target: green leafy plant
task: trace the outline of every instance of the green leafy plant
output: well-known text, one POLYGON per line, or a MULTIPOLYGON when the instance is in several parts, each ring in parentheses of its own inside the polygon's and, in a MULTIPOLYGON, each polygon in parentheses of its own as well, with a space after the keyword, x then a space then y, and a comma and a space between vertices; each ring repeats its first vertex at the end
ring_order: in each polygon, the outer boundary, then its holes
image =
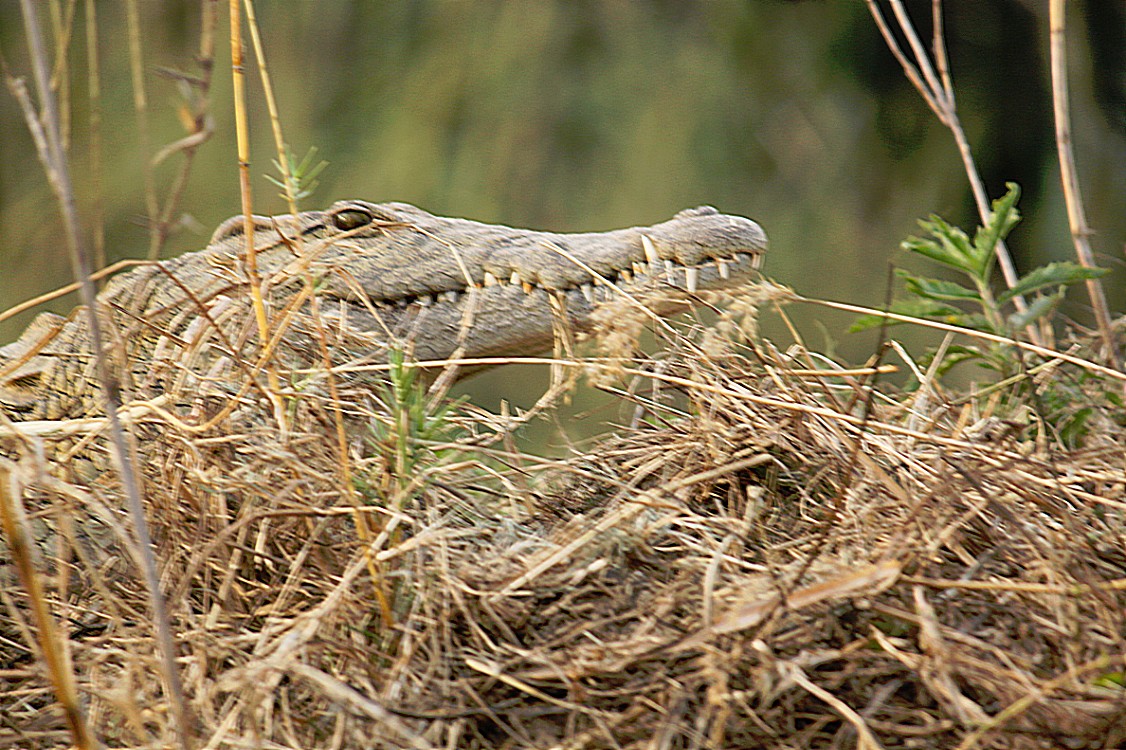
MULTIPOLYGON (((1107 270, 1087 268, 1072 262, 1054 262, 1034 269, 1019 279, 1013 287, 997 290, 993 281, 997 246, 1021 219, 1016 206, 1021 191, 1015 183, 1007 183, 1007 193, 993 203, 991 213, 985 224, 978 228, 972 240, 963 230, 935 215, 919 222, 929 237, 907 237, 901 246, 905 250, 953 269, 965 278, 964 282, 918 276, 904 270, 897 271, 911 296, 893 303, 891 312, 932 320, 1008 337, 1049 317, 1063 297, 1068 286, 1104 275, 1107 270), (1016 299, 1035 295, 1022 311, 1016 307, 1016 299)), ((997 346, 986 351, 964 347, 959 349, 954 360, 977 359, 987 366, 1008 372, 1007 358, 997 346)), ((857 331, 883 325, 887 319, 880 316, 866 316, 855 322, 850 330, 857 331)))
MULTIPOLYGON (((1020 192, 1018 186, 1009 182, 1006 194, 994 202, 988 219, 971 238, 963 231, 935 215, 919 223, 928 236, 907 238, 900 247, 958 272, 960 281, 925 277, 899 270, 909 296, 894 303, 890 312, 1013 338, 1029 326, 1047 323, 1069 286, 1104 275, 1107 270, 1087 268, 1073 262, 1055 262, 1036 268, 1018 279, 1011 288, 998 287, 993 280, 997 246, 1021 219, 1016 207, 1020 192), (1026 298, 1023 308, 1017 306, 1017 298, 1026 298)), ((1001 374, 997 386, 1005 388, 1009 394, 993 408, 1014 413, 1030 405, 1057 441, 1069 446, 1080 445, 1109 405, 1120 410, 1121 396, 1098 375, 1056 366, 1038 389, 1032 386, 1037 363, 1028 361, 1011 345, 976 340, 965 344, 953 344, 944 348, 938 374, 943 374, 960 362, 971 361, 1001 374)), ((898 322, 874 314, 857 320, 850 329, 855 331, 898 322)), ((921 360, 928 367, 933 353, 921 360)))

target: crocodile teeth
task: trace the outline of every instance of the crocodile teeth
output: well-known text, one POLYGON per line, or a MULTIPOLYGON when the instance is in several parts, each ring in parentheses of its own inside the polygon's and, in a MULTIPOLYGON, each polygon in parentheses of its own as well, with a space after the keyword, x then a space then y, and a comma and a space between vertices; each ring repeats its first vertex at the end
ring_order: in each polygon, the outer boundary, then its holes
POLYGON ((423 307, 429 307, 435 303, 435 296, 432 294, 425 294, 418 297, 418 303, 423 307))
POLYGON ((511 274, 509 282, 512 285, 521 285, 521 279, 518 272, 514 270, 511 274))
POLYGON ((730 269, 727 261, 721 259, 716 261, 720 278, 725 280, 730 279, 730 269))
POLYGON ((685 269, 685 285, 689 293, 696 293, 698 286, 698 269, 694 267, 689 267, 685 269))
POLYGON ((622 268, 619 272, 619 279, 624 282, 628 283, 632 281, 632 275, 630 271, 622 268))
POLYGON ((664 260, 664 266, 668 282, 675 283, 675 268, 674 263, 670 260, 664 260))
POLYGON ((650 264, 655 267, 659 265, 660 259, 656 249, 648 235, 642 234, 641 239, 645 255, 650 264))
POLYGON ((632 267, 634 275, 642 275, 648 272, 644 265, 638 262, 633 262, 632 267))
POLYGON ((484 275, 483 285, 486 287, 492 286, 496 286, 500 284, 500 282, 497 276, 490 272, 486 271, 484 275))
POLYGON ((534 288, 530 282, 524 281, 522 284, 523 291, 528 294, 531 294, 534 288))
POLYGON ((594 293, 593 286, 589 283, 580 284, 579 290, 588 303, 594 303, 594 293))
POLYGON ((441 294, 441 298, 444 302, 451 303, 455 303, 459 300, 459 295, 457 291, 449 290, 441 294))

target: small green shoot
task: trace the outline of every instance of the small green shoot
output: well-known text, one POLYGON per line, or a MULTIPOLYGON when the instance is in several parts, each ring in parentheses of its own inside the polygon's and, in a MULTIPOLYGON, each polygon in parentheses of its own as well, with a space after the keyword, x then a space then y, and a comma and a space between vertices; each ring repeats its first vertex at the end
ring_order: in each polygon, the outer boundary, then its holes
POLYGON ((314 163, 317 153, 317 147, 311 147, 304 158, 298 163, 294 154, 287 147, 286 156, 288 165, 289 185, 289 191, 286 184, 286 171, 278 160, 273 160, 274 167, 280 175, 280 179, 269 175, 265 175, 266 179, 281 189, 279 195, 283 200, 287 199, 287 194, 291 192, 295 201, 299 202, 311 196, 319 185, 317 178, 328 165, 327 161, 321 161, 314 163))
POLYGON ((438 405, 427 396, 425 386, 419 382, 417 368, 406 365, 403 351, 393 350, 389 356, 388 380, 382 391, 381 400, 388 416, 386 421, 376 422, 372 428, 371 444, 380 461, 367 486, 361 488, 380 497, 392 507, 401 508, 425 486, 419 481, 421 467, 438 465, 444 457, 444 451, 435 451, 431 446, 435 443, 450 442, 458 428, 449 422, 449 414, 459 403, 455 401, 438 405))

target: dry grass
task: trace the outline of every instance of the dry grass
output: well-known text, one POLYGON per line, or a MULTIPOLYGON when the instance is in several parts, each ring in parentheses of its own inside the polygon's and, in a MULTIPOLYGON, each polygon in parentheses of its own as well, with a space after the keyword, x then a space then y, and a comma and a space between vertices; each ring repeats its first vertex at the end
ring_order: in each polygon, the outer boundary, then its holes
MULTIPOLYGON (((197 747, 924 748, 1121 747, 1126 741, 1126 441, 1110 410, 1081 450, 1060 449, 1030 411, 992 398, 959 405, 936 387, 905 394, 883 385, 873 397, 871 370, 847 371, 799 347, 780 352, 765 341, 737 345, 740 321, 724 318, 717 327, 664 330, 660 357, 576 363, 591 370, 615 369, 638 419, 586 452, 556 462, 510 451, 511 419, 460 406, 424 441, 401 441, 399 412, 358 387, 339 390, 355 425, 371 420, 384 424, 374 445, 353 430, 351 471, 359 492, 343 489, 332 402, 315 389, 289 402, 288 432, 234 416, 204 435, 186 432, 151 415, 134 427, 145 470, 144 487, 197 747)), ((142 578, 130 558, 117 478, 103 467, 104 438, 98 436, 65 461, 37 461, 35 443, 7 443, 14 483, 48 558, 38 564, 94 733, 110 746, 163 747, 179 742, 167 705, 142 578)), ((55 704, 22 588, 7 579, 0 594, 0 748, 67 747, 73 741, 55 704)), ((76 436, 45 436, 42 455, 57 456, 76 436)))

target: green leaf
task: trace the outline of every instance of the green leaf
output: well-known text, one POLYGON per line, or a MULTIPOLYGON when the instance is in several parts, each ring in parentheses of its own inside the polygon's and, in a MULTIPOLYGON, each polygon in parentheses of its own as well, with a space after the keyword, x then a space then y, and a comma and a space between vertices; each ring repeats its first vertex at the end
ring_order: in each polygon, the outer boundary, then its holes
MULTIPOLYGON (((961 317, 961 312, 957 308, 922 298, 913 298, 894 301, 889 311, 901 315, 926 319, 937 319, 946 321, 952 316, 961 317)), ((867 315, 859 318, 849 327, 848 332, 852 333, 877 328, 883 325, 899 325, 903 322, 887 318, 881 315, 867 315)))
POLYGON ((1095 410, 1089 405, 1076 410, 1072 413, 1061 418, 1057 427, 1061 442, 1070 448, 1079 448, 1083 443, 1085 438, 1090 432, 1089 420, 1095 414, 1095 410))
POLYGON ((1019 184, 1006 182, 1007 193, 993 202, 991 213, 983 226, 979 227, 975 235, 974 244, 979 266, 975 269, 979 278, 984 278, 989 272, 997 243, 1005 238, 1021 217, 1015 206, 1020 194, 1019 184))
POLYGON ((902 324, 901 321, 891 320, 882 316, 876 315, 866 315, 858 318, 851 324, 847 330, 848 333, 857 333, 878 328, 884 325, 892 326, 902 324))
POLYGON ((998 333, 1004 333, 995 330, 992 324, 984 314, 962 314, 964 315, 950 316, 942 321, 953 325, 957 325, 961 327, 979 331, 998 333))
MULTIPOLYGON (((975 348, 953 345, 946 350, 945 355, 935 371, 938 376, 943 376, 961 362, 982 360, 983 356, 982 352, 975 348)), ((934 352, 930 352, 928 356, 923 357, 921 361, 923 368, 929 370, 933 363, 934 352)))
POLYGON ((999 305, 1018 296, 1023 296, 1047 287, 1066 286, 1090 279, 1098 278, 1107 274, 1109 270, 1100 268, 1087 268, 1076 263, 1064 261, 1052 263, 1035 269, 1021 278, 1014 287, 999 294, 997 298, 999 305))
POLYGON ((922 255, 936 261, 963 271, 968 271, 976 267, 974 251, 966 234, 960 229, 949 224, 939 216, 933 215, 927 220, 920 220, 919 225, 931 234, 934 239, 923 239, 912 236, 907 238, 901 245, 904 250, 922 255))
POLYGON ((1126 688, 1126 673, 1120 671, 1118 672, 1108 672, 1094 679, 1092 684, 1100 687, 1109 688, 1126 688))
POLYGON ((943 280, 919 277, 900 271, 899 275, 903 278, 908 291, 918 296, 935 300, 965 300, 980 301, 981 297, 977 290, 969 288, 955 282, 943 280))
POLYGON ((1051 295, 1045 295, 1038 297, 1032 301, 1024 312, 1015 313, 1009 317, 1009 325, 1011 330, 1018 331, 1023 329, 1030 324, 1043 318, 1051 313, 1063 296, 1062 292, 1051 295))

